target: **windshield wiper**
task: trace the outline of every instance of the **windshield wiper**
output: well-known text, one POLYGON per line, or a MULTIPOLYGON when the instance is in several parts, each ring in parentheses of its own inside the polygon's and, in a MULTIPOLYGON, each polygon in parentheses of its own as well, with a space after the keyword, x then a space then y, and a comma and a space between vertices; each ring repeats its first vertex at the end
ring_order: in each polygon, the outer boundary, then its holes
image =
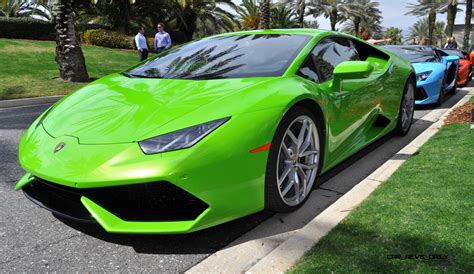
POLYGON ((191 75, 184 77, 181 78, 184 79, 195 79, 193 80, 201 79, 205 79, 203 80, 210 79, 221 79, 228 78, 218 73, 202 73, 204 74, 199 74, 191 75))
POLYGON ((136 76, 127 72, 121 72, 122 75, 132 78, 136 78, 136 76))
POLYGON ((157 76, 145 75, 133 74, 126 72, 122 72, 121 74, 131 78, 149 78, 160 79, 163 77, 157 76))

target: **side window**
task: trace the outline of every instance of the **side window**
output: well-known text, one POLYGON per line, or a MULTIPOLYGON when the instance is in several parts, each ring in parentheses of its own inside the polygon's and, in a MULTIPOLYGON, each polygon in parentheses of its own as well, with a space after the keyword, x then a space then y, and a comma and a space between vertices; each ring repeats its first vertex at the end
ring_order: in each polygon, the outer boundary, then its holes
POLYGON ((312 81, 319 82, 319 78, 313 63, 312 58, 307 58, 305 62, 302 64, 297 73, 300 76, 304 78, 312 81))
POLYGON ((352 42, 346 38, 340 37, 330 37, 322 40, 317 45, 313 50, 311 54, 315 65, 320 77, 321 82, 324 82, 328 80, 332 79, 334 69, 340 62, 347 61, 360 60, 359 56, 352 42))

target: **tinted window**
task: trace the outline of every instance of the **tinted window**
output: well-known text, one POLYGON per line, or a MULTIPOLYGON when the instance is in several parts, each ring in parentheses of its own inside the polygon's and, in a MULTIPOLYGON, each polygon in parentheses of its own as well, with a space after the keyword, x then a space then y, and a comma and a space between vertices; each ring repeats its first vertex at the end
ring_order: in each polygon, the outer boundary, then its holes
POLYGON ((412 63, 432 62, 436 62, 439 60, 438 59, 434 50, 426 48, 427 47, 405 47, 401 46, 397 47, 389 46, 391 47, 383 47, 390 51, 408 60, 412 63))
POLYGON ((203 79, 236 78, 266 76, 281 76, 299 52, 312 37, 301 35, 273 35, 245 35, 216 37, 193 42, 172 50, 165 52, 157 57, 124 73, 130 76, 135 77, 160 78, 191 79, 203 79))
POLYGON ((313 63, 312 58, 307 58, 306 60, 300 68, 297 74, 302 77, 312 81, 319 82, 319 78, 313 63))
POLYGON ((326 80, 332 79, 333 75, 334 68, 340 63, 346 61, 351 61, 360 60, 357 52, 352 44, 348 39, 342 38, 326 38, 319 42, 317 46, 313 49, 312 54, 313 60, 318 71, 320 75, 321 82, 328 81, 326 80))

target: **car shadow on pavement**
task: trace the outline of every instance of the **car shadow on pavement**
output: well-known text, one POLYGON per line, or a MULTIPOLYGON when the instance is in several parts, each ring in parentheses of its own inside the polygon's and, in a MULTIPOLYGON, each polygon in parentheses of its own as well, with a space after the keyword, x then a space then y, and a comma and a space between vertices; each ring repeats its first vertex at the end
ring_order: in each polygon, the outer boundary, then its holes
POLYGON ((113 234, 107 233, 99 224, 84 223, 78 222, 55 215, 55 217, 63 223, 83 233, 95 238, 105 241, 121 245, 131 246, 137 253, 152 254, 205 254, 214 253, 234 240, 246 232, 252 229, 266 219, 274 214, 265 210, 257 213, 220 225, 192 233, 186 234, 158 235, 113 234))

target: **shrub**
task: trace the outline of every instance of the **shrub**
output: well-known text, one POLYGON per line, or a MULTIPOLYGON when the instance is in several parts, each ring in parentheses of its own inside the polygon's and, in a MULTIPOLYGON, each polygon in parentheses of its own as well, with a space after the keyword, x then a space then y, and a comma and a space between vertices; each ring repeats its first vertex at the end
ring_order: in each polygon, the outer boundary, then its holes
POLYGON ((46 21, 38 20, 28 17, 0 17, 0 38, 30 39, 37 40, 54 40, 55 36, 54 25, 50 22, 46 21))
POLYGON ((105 47, 112 48, 133 49, 133 37, 124 35, 120 33, 102 29, 91 29, 86 31, 82 34, 81 39, 82 43, 87 44, 105 47))
MULTIPOLYGON (((134 36, 130 36, 126 35, 116 32, 108 30, 100 29, 90 29, 82 33, 81 38, 82 43, 92 45, 112 48, 131 49, 137 49, 134 41, 134 36)), ((147 42, 149 50, 153 50, 153 37, 147 37, 147 42)))

